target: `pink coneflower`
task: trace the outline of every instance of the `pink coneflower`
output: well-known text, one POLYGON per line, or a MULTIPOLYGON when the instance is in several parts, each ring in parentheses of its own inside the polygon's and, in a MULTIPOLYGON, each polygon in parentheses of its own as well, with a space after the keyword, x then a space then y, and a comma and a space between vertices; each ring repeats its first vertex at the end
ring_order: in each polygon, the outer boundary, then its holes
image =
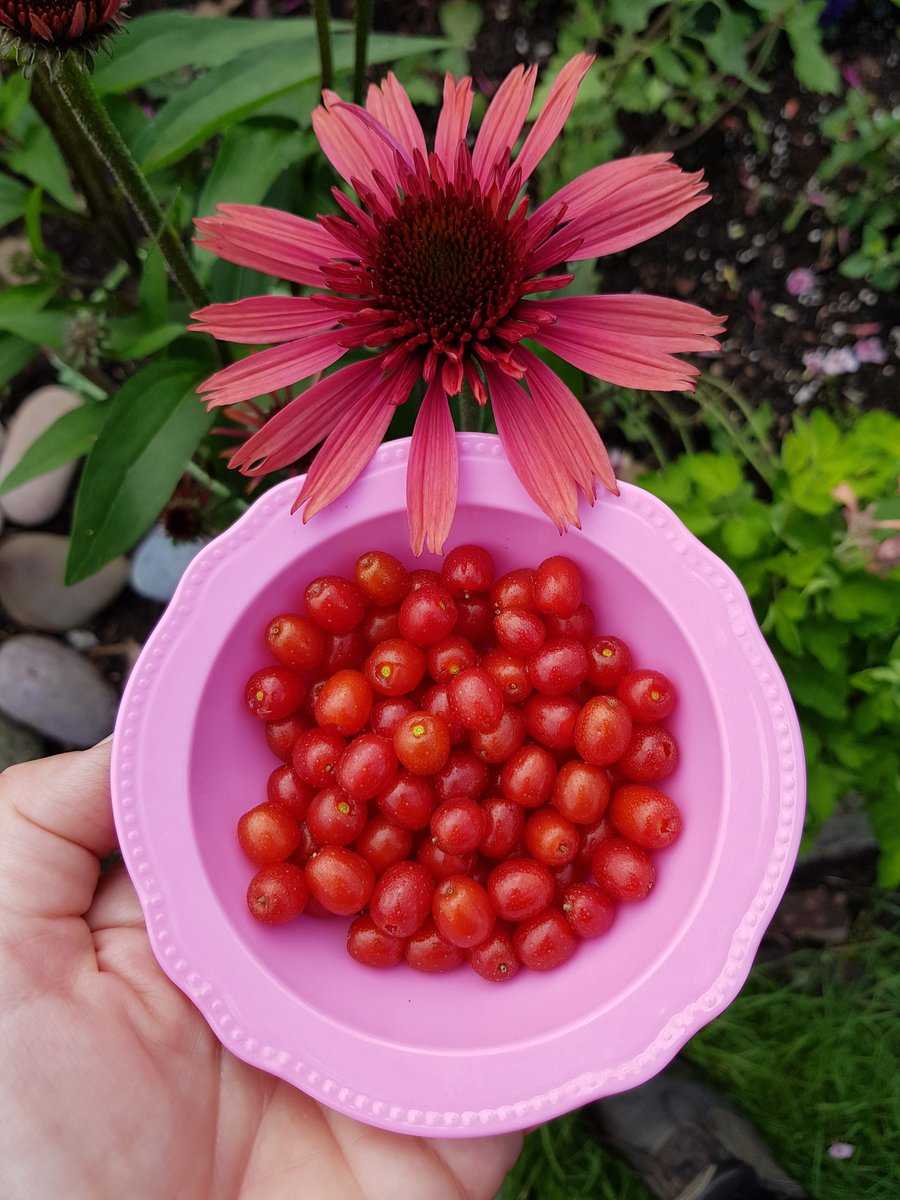
POLYGON ((598 484, 617 492, 615 477, 599 433, 570 389, 528 346, 537 342, 579 368, 616 386, 691 391, 698 369, 674 357, 680 351, 714 351, 721 321, 701 308, 662 297, 625 294, 529 299, 562 288, 573 278, 560 265, 625 249, 667 228, 709 199, 700 175, 683 173, 664 152, 605 163, 583 174, 532 211, 522 189, 564 124, 593 57, 579 53, 563 68, 514 161, 510 159, 531 104, 537 69, 516 67, 495 92, 471 151, 466 140, 472 101, 471 79, 447 79, 432 153, 410 101, 393 74, 369 90, 366 109, 343 101, 330 90, 312 116, 317 139, 336 170, 355 189, 359 204, 333 189, 342 214, 308 219, 258 206, 220 205, 216 216, 197 221, 202 246, 229 261, 321 290, 302 297, 270 295, 207 307, 194 315, 193 328, 232 342, 276 344, 216 373, 199 388, 210 408, 240 403, 323 371, 352 349, 376 352, 321 379, 276 414, 233 455, 230 464, 253 476, 285 467, 323 442, 295 504, 307 520, 347 489, 378 448, 395 410, 424 381, 424 395, 414 429, 406 477, 412 549, 440 551, 451 527, 457 495, 457 445, 448 399, 467 386, 480 406, 490 401, 503 446, 526 490, 561 529, 578 522, 578 491, 594 502, 598 484))

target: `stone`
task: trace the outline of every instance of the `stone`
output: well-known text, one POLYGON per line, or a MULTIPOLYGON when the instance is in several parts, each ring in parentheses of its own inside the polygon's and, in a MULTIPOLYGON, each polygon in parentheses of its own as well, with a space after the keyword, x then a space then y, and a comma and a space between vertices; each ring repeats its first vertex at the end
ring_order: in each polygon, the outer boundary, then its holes
MULTIPOLYGON (((81 402, 79 396, 69 389, 51 385, 39 389, 30 395, 17 409, 9 423, 6 441, 0 456, 0 481, 9 473, 39 436, 63 415, 79 406, 81 402)), ((52 518, 62 505, 76 465, 74 461, 35 478, 0 497, 0 507, 8 519, 22 526, 34 526, 42 524, 52 518)))
POLYGON ((13 719, 64 745, 83 748, 102 740, 113 728, 118 701, 114 690, 89 662, 71 648, 49 637, 31 634, 19 634, 0 645, 0 710, 13 719))
POLYGON ((83 581, 68 587, 63 582, 70 539, 56 534, 35 532, 11 534, 0 545, 0 603, 17 625, 47 631, 65 631, 87 623, 119 594, 128 579, 129 563, 124 557, 117 558, 83 581))
POLYGON ((142 597, 166 604, 171 598, 188 565, 204 546, 206 542, 200 539, 186 542, 174 542, 161 526, 156 526, 141 543, 133 556, 130 579, 131 587, 142 597))
POLYGON ((40 737, 30 730, 19 725, 0 714, 0 772, 13 764, 29 761, 42 756, 44 747, 40 737))

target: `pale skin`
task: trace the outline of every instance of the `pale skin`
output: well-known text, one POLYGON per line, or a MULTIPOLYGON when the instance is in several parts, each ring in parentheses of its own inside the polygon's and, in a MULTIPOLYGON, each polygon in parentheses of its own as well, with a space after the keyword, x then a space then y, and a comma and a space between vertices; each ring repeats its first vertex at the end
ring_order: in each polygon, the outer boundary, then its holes
POLYGON ((100 860, 116 847, 109 795, 109 744, 11 768, 0 777, 0 1194, 7 1200, 62 1196, 70 1200, 283 1200, 397 1200, 491 1200, 520 1149, 520 1136, 449 1140, 412 1138, 380 1131, 336 1114, 290 1086, 240 1062, 222 1047, 192 1004, 161 972, 152 954, 136 894, 122 868, 101 875, 100 860))

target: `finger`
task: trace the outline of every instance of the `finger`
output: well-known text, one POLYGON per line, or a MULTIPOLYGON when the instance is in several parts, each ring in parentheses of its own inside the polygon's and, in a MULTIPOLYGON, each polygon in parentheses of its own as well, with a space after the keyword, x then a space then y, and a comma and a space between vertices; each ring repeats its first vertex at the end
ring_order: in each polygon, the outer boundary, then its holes
POLYGON ((480 1138, 464 1139, 432 1139, 429 1143, 437 1157, 444 1162, 459 1184, 462 1194, 475 1200, 488 1200, 496 1195, 505 1177, 518 1158, 521 1151, 523 1138, 521 1133, 511 1133, 480 1138))
POLYGON ((90 905, 99 873, 99 858, 114 849, 115 839, 109 788, 110 744, 106 742, 87 751, 69 753, 11 767, 0 778, 0 909, 18 918, 53 918, 84 914, 90 905))
POLYGON ((110 928, 130 927, 143 927, 144 921, 139 899, 124 867, 118 867, 101 875, 93 900, 84 917, 93 934, 110 928))

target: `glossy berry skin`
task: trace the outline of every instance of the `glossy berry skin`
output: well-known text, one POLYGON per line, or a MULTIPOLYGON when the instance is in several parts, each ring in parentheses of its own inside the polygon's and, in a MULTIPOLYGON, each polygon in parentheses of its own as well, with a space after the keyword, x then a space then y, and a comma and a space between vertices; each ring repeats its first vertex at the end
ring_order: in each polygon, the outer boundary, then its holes
POLYGON ((369 652, 369 646, 359 626, 345 634, 326 634, 326 649, 323 669, 327 675, 349 668, 357 669, 361 668, 369 652))
POLYGON ((268 747, 276 757, 287 763, 291 761, 294 746, 299 737, 307 729, 307 724, 303 717, 296 713, 277 721, 267 722, 265 726, 265 736, 268 747))
POLYGON ((375 816, 370 819, 352 846, 372 867, 377 877, 382 875, 387 868, 408 858, 412 852, 413 842, 413 833, 396 825, 381 816, 375 816))
POLYGON ((450 735, 451 745, 457 745, 465 739, 465 731, 460 723, 456 719, 451 709, 447 684, 436 684, 426 690, 421 697, 421 710, 444 720, 447 725, 450 735))
POLYGON ((571 958, 577 947, 578 939, 562 912, 557 907, 550 907, 520 924, 513 933, 513 944, 516 955, 521 964, 529 969, 537 971, 548 971, 560 966, 571 958))
POLYGON ((581 939, 589 939, 601 936, 611 927, 615 916, 615 904, 611 897, 597 887, 589 883, 574 883, 564 890, 562 898, 561 909, 573 930, 581 939))
POLYGON ((520 857, 508 859, 492 869, 487 884, 488 895, 497 915, 506 921, 519 922, 538 914, 553 902, 556 889, 556 881, 546 865, 529 858, 520 857))
POLYGON ((541 563, 535 572, 534 605, 539 612, 552 614, 561 618, 571 618, 582 603, 582 580, 580 570, 572 560, 564 556, 552 556, 541 563))
POLYGON ((397 758, 391 741, 373 732, 358 734, 346 747, 338 763, 336 774, 337 783, 348 795, 359 801, 367 801, 386 788, 397 773, 397 758))
POLYGON ((305 821, 302 821, 299 826, 300 834, 300 840, 298 846, 291 855, 288 861, 303 867, 315 853, 320 848, 311 835, 305 821))
POLYGON ((315 728, 302 733, 295 744, 292 756, 292 765, 299 778, 308 785, 318 789, 326 786, 334 781, 338 762, 345 749, 346 741, 338 732, 315 728))
POLYGON ((597 766, 605 766, 615 762, 624 754, 632 735, 632 719, 627 707, 615 697, 600 695, 588 700, 579 714, 574 733, 575 748, 583 760, 597 766))
POLYGON ((615 828, 624 838, 643 849, 652 850, 664 849, 673 844, 680 834, 682 826, 681 814, 673 801, 661 791, 645 785, 630 784, 616 789, 610 808, 610 818, 615 828))
POLYGON ((525 658, 534 654, 544 643, 546 636, 546 629, 539 615, 533 611, 520 608, 502 608, 493 618, 493 627, 496 639, 500 647, 510 653, 525 658))
POLYGON ((560 903, 566 888, 580 880, 583 873, 578 864, 578 858, 562 867, 551 872, 554 878, 556 903, 560 903))
POLYGON ((485 941, 494 927, 495 913, 485 888, 467 875, 456 875, 439 883, 435 890, 432 906, 432 914, 437 930, 443 938, 461 949, 469 949, 485 941))
POLYGON ((253 674, 245 684, 245 698, 248 709, 256 717, 267 722, 283 720, 295 713, 303 701, 306 689, 302 677, 290 668, 280 665, 276 665, 261 669, 253 674))
POLYGON ((429 837, 420 844, 416 856, 417 861, 425 867, 436 881, 441 881, 457 875, 471 873, 475 860, 475 855, 471 853, 463 855, 454 855, 448 854, 439 847, 433 838, 429 837))
POLYGON ((374 702, 370 718, 370 724, 372 731, 385 738, 392 739, 394 732, 401 721, 412 713, 416 711, 416 704, 407 696, 379 699, 374 702))
POLYGON ((431 814, 436 804, 435 793, 429 780, 403 771, 392 784, 378 796, 376 802, 379 812, 388 820, 404 829, 414 831, 428 827, 431 814))
POLYGON ((360 916, 355 919, 349 927, 347 939, 347 950, 351 957, 365 966, 382 969, 394 966, 403 961, 406 945, 404 939, 391 936, 379 929, 370 916, 360 916))
POLYGON ((267 800, 284 806, 298 822, 303 820, 310 802, 314 794, 314 789, 299 779, 291 767, 285 764, 277 768, 271 773, 267 782, 267 800))
POLYGON ((628 707, 635 723, 650 724, 666 719, 675 710, 677 699, 675 687, 669 679, 660 672, 647 670, 637 670, 629 672, 622 677, 617 685, 616 694, 628 707))
POLYGON ((469 798, 459 798, 444 802, 432 814, 430 823, 431 833, 438 847, 446 853, 453 855, 465 855, 474 851, 478 848, 486 832, 487 822, 483 809, 477 802, 469 798))
POLYGON ((520 968, 514 952, 511 931, 497 923, 487 940, 469 951, 468 960, 471 967, 483 978, 490 982, 499 983, 506 982, 514 978, 520 968))
POLYGON ((324 674, 316 678, 309 684, 306 696, 300 710, 301 715, 310 722, 315 722, 315 704, 328 677, 324 674))
POLYGON ((503 766, 500 778, 500 787, 504 796, 525 808, 540 808, 551 798, 557 774, 557 765, 554 756, 544 747, 529 742, 512 754, 503 766))
POLYGON ((518 568, 507 573, 498 579, 491 590, 490 598, 495 613, 508 608, 517 608, 531 610, 535 608, 534 596, 535 572, 527 568, 518 568))
POLYGON ((458 616, 454 631, 476 645, 481 645, 491 638, 493 611, 490 601, 486 595, 474 594, 455 597, 458 616))
POLYGON ((359 625, 363 618, 365 610, 363 596, 356 584, 339 576, 323 576, 310 583, 305 592, 307 610, 312 621, 323 629, 336 634, 345 633, 359 625))
POLYGON ((369 901, 375 884, 374 872, 368 862, 359 855, 345 847, 325 847, 317 852, 306 865, 306 878, 311 894, 328 912, 342 916, 356 915, 369 901))
POLYGON ((310 802, 306 815, 306 826, 318 846, 346 846, 356 840, 366 824, 367 816, 365 803, 348 795, 336 785, 320 790, 310 802))
POLYGON ((373 550, 365 553, 356 561, 355 576, 357 586, 368 603, 382 608, 400 604, 410 589, 409 573, 398 559, 385 551, 373 550))
POLYGON ((445 765, 433 778, 434 789, 439 802, 463 796, 477 799, 486 789, 489 781, 488 770, 484 763, 468 750, 452 751, 445 765))
POLYGON ((285 861, 296 849, 300 841, 299 823, 286 807, 278 803, 267 801, 245 812, 238 821, 237 834, 239 844, 246 857, 256 866, 266 866, 285 861))
POLYGON ((609 837, 600 843, 594 853, 591 868, 592 873, 600 887, 614 899, 622 901, 640 901, 648 895, 655 882, 655 869, 649 856, 644 850, 618 837, 609 837))
POLYGON ((457 617, 457 610, 452 597, 445 587, 436 584, 423 586, 409 593, 402 602, 399 613, 399 624, 402 637, 420 646, 429 646, 441 641, 452 633, 457 617))
POLYGON ((522 704, 533 690, 524 659, 501 649, 492 649, 482 657, 481 666, 489 674, 501 691, 507 703, 522 704))
POLYGON ((377 882, 370 901, 369 914, 378 928, 394 937, 406 938, 420 928, 430 913, 435 885, 431 874, 420 863, 405 861, 388 868, 377 882))
POLYGON ((423 679, 426 669, 426 658, 420 648, 404 638, 387 640, 374 647, 365 662, 364 673, 371 686, 379 693, 386 696, 401 696, 413 691, 423 679))
POLYGON ((576 862, 580 867, 590 869, 593 859, 594 852, 602 840, 614 836, 616 832, 609 820, 608 815, 604 815, 600 820, 589 826, 581 828, 582 842, 576 862))
POLYGON ((599 691, 614 692, 623 676, 631 669, 632 659, 630 649, 621 639, 608 635, 591 638, 586 647, 589 662, 587 679, 591 686, 599 691))
POLYGON ((587 677, 588 657, 583 644, 571 638, 561 638, 546 642, 526 660, 529 678, 534 690, 543 695, 558 696, 574 691, 587 677))
POLYGON ((526 820, 523 837, 524 845, 532 857, 554 869, 564 866, 575 859, 580 848, 581 837, 576 826, 554 809, 548 807, 534 811, 526 820))
POLYGON ((404 767, 413 774, 427 776, 434 775, 444 767, 450 754, 451 743, 449 726, 442 718, 423 711, 417 711, 401 720, 393 736, 393 747, 397 758, 404 767))
POLYGON ((603 816, 609 802, 610 792, 609 777, 605 769, 576 760, 569 760, 560 767, 554 788, 552 804, 568 820, 578 825, 592 826, 603 816))
POLYGON ((478 849, 484 857, 494 860, 504 859, 511 854, 521 839, 525 821, 525 814, 522 807, 511 800, 501 797, 492 797, 484 802, 482 806, 485 820, 485 831, 478 849))
POLYGON ((504 712, 504 704, 501 692, 489 674, 480 667, 471 667, 459 673, 447 685, 451 708, 457 719, 466 729, 486 731, 496 728, 504 712))
POLYGON ((552 697, 532 694, 526 703, 524 709, 527 733, 535 741, 547 748, 556 751, 570 750, 574 743, 575 728, 581 709, 577 700, 569 696, 552 697))
POLYGON ((474 647, 468 639, 456 633, 429 648, 427 655, 427 667, 429 675, 436 683, 447 683, 464 669, 476 665, 477 655, 474 647))
POLYGON ((276 864, 265 866, 252 878, 247 893, 247 906, 252 916, 262 923, 273 925, 282 924, 294 919, 302 913, 309 899, 309 891, 303 869, 292 863, 281 862, 276 864))
POLYGON ((380 642, 391 639, 396 639, 400 637, 399 621, 399 606, 386 609, 373 609, 367 612, 359 629, 369 646, 373 646, 380 642))
POLYGON ((518 708, 506 707, 496 727, 490 731, 484 732, 475 730, 471 731, 469 739, 472 751, 483 761, 493 764, 503 763, 517 750, 522 746, 526 733, 524 716, 518 708))
POLYGON ((318 726, 350 737, 362 730, 369 718, 373 701, 372 688, 366 679, 358 670, 346 669, 337 672, 324 682, 315 704, 315 718, 318 726))
POLYGON ((492 557, 485 548, 475 545, 464 545, 452 549, 444 558, 441 573, 443 583, 454 596, 475 593, 487 593, 494 581, 495 569, 492 557))
POLYGON ((444 973, 459 967, 465 960, 463 952, 458 948, 447 941, 438 933, 433 920, 429 920, 406 942, 405 959, 408 965, 414 969, 427 973, 444 973))
POLYGON ((416 591, 426 586, 443 586, 443 582, 440 573, 429 569, 420 568, 413 570, 410 574, 410 591, 416 591))
POLYGON ((622 775, 631 782, 654 783, 667 778, 676 769, 679 759, 679 751, 674 736, 661 726, 636 726, 625 751, 616 765, 622 775))
POLYGON ((563 618, 551 613, 544 614, 544 621, 549 639, 566 638, 571 638, 583 643, 589 641, 593 636, 595 625, 595 618, 592 608, 586 604, 582 602, 571 617, 563 618))
POLYGON ((279 663, 298 671, 312 671, 322 666, 325 660, 325 636, 321 628, 308 618, 297 614, 282 614, 271 621, 264 636, 270 652, 279 663))

